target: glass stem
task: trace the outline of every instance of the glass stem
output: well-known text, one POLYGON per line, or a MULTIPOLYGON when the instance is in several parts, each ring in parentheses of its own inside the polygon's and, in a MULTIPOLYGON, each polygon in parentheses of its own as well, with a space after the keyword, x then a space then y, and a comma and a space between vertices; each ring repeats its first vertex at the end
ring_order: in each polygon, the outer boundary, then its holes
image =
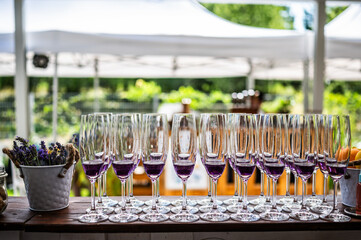
POLYGON ((243 183, 242 185, 240 177, 237 178, 238 182, 238 190, 239 188, 238 192, 239 192, 238 198, 238 202, 241 203, 243 202, 242 198, 243 199, 244 190, 243 192, 243 183))
POLYGON ((247 180, 244 180, 243 183, 243 197, 244 195, 243 200, 243 208, 246 209, 247 209, 247 180))
POLYGON ((102 188, 103 193, 103 197, 107 197, 107 192, 106 187, 107 189, 106 185, 107 187, 106 182, 107 177, 106 173, 108 172, 104 172, 103 176, 101 177, 103 177, 102 182, 102 186, 103 190, 102 188))
POLYGON ((95 183, 93 180, 91 183, 91 211, 95 211, 95 183))
POLYGON ((211 197, 212 195, 212 188, 213 184, 212 180, 208 175, 208 197, 211 197))
POLYGON ((323 185, 323 202, 326 203, 327 201, 327 186, 328 174, 324 174, 323 185))
POLYGON ((261 175, 261 187, 260 196, 263 197, 264 195, 264 172, 262 171, 260 171, 261 175))
POLYGON ((294 202, 296 203, 297 202, 297 198, 298 186, 298 178, 295 174, 294 176, 294 202))
POLYGON ((235 186, 234 184, 235 188, 235 191, 234 196, 238 196, 239 195, 238 190, 238 183, 239 179, 238 178, 238 173, 237 175, 236 171, 234 171, 234 178, 235 184, 234 182, 235 186))
POLYGON ((130 194, 129 196, 130 190, 130 180, 129 177, 126 181, 126 186, 125 184, 126 190, 126 203, 128 203, 129 205, 130 201, 130 194))
POLYGON ((290 193, 290 174, 291 174, 289 169, 286 169, 286 197, 290 197, 291 196, 290 193))
POLYGON ((102 203, 102 177, 101 175, 98 179, 98 203, 102 203))
POLYGON ((267 191, 266 202, 270 202, 271 201, 270 196, 270 179, 267 175, 267 191))
POLYGON ((132 199, 133 195, 134 197, 133 192, 133 172, 130 176, 129 181, 129 195, 132 199))
POLYGON ((125 197, 126 185, 126 181, 121 181, 122 186, 121 190, 122 198, 122 204, 121 209, 122 211, 126 211, 126 202, 125 197))
POLYGON ((156 201, 158 204, 160 195, 159 190, 159 177, 156 181, 156 201))
POLYGON ((305 200, 306 186, 307 188, 306 184, 306 181, 303 181, 302 179, 302 209, 306 209, 306 200, 305 202, 306 198, 305 200))
POLYGON ((217 180, 213 180, 213 189, 212 193, 213 207, 212 205, 213 210, 217 209, 217 180))
POLYGON ((332 212, 335 211, 336 211, 336 205, 337 191, 337 182, 335 181, 333 181, 334 188, 333 199, 333 208, 332 212))
POLYGON ((157 182, 156 180, 152 180, 152 211, 154 212, 156 211, 156 207, 157 193, 157 182))
POLYGON ((277 209, 276 202, 276 190, 277 180, 275 179, 273 179, 273 186, 272 193, 273 191, 272 198, 272 207, 273 209, 277 209))
POLYGON ((187 202, 186 199, 187 201, 186 195, 187 189, 186 185, 186 181, 182 181, 183 185, 182 194, 182 211, 186 211, 187 202))
POLYGON ((316 192, 315 194, 316 188, 316 169, 313 173, 312 178, 312 196, 316 196, 316 192))

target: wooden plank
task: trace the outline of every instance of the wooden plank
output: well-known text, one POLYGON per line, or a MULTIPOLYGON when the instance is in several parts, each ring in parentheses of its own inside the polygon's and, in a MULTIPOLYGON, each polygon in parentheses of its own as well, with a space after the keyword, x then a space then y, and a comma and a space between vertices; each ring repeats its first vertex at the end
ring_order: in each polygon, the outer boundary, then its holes
POLYGON ((24 197, 10 197, 9 199, 9 203, 7 208, 0 216, 0 231, 5 230, 9 231, 18 230, 24 230, 25 226, 25 222, 32 218, 36 213, 29 210, 29 206, 26 198, 24 197))

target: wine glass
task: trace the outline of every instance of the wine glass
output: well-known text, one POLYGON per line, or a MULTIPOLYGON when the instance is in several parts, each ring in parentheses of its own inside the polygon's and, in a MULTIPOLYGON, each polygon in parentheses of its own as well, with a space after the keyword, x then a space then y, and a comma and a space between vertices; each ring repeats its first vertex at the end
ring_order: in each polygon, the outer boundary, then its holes
POLYGON ((236 208, 237 208, 239 202, 241 202, 241 194, 238 193, 239 187, 239 178, 237 173, 234 167, 234 159, 232 155, 232 142, 233 140, 231 134, 231 125, 234 117, 234 113, 228 113, 227 118, 227 139, 229 144, 227 144, 227 157, 229 165, 233 171, 234 173, 234 188, 235 186, 234 194, 232 197, 224 201, 224 204, 232 206, 236 208))
POLYGON ((199 211, 198 209, 190 206, 187 206, 186 189, 187 180, 191 175, 194 169, 197 153, 197 136, 196 123, 194 114, 173 114, 172 129, 171 137, 172 155, 173 165, 176 173, 178 177, 182 180, 183 188, 182 195, 183 199, 182 206, 172 208, 172 212, 177 214, 170 216, 170 220, 177 222, 193 222, 198 220, 200 218, 196 215, 193 214, 199 211))
POLYGON ((289 138, 291 129, 288 128, 288 120, 291 116, 287 114, 282 114, 280 117, 281 128, 283 132, 284 130, 285 132, 281 134, 285 136, 284 140, 286 141, 284 144, 285 147, 281 149, 281 154, 280 159, 284 162, 285 166, 286 178, 286 193, 285 195, 276 202, 281 205, 287 204, 291 204, 294 200, 290 193, 290 189, 291 171, 288 160, 287 159, 288 155, 291 153, 290 150, 289 144, 290 142, 289 138))
MULTIPOLYGON (((98 179, 98 200, 96 203, 96 207, 97 211, 100 211, 105 214, 109 214, 113 212, 114 210, 113 206, 117 205, 117 201, 111 199, 107 196, 106 189, 106 177, 107 171, 109 168, 111 164, 113 159, 112 158, 110 146, 111 146, 111 127, 112 121, 111 116, 112 118, 112 113, 94 113, 94 115, 99 115, 103 116, 106 129, 106 145, 107 143, 106 150, 107 148, 106 156, 106 160, 104 163, 103 169, 102 170, 101 175, 98 179)), ((91 211, 90 207, 87 211, 91 211)))
POLYGON ((323 192, 323 199, 321 204, 315 205, 311 207, 311 210, 316 213, 321 214, 325 214, 331 212, 333 208, 332 207, 331 205, 327 204, 327 187, 328 173, 326 165, 326 158, 328 155, 328 148, 329 144, 328 139, 329 141, 328 134, 328 120, 327 122, 328 115, 319 114, 315 116, 317 121, 318 127, 318 162, 317 164, 324 177, 323 192))
POLYGON ((77 219, 81 222, 88 223, 92 223, 101 222, 107 220, 108 216, 102 213, 97 211, 95 207, 95 183, 98 177, 100 176, 106 160, 105 156, 106 148, 106 128, 103 116, 87 115, 82 115, 81 118, 79 141, 80 156, 83 168, 85 173, 91 184, 91 211, 88 211, 87 214, 81 216, 77 219))
POLYGON ((138 138, 138 132, 136 120, 134 114, 118 114, 113 116, 114 128, 114 136, 113 140, 112 149, 114 153, 115 158, 112 164, 114 172, 120 180, 122 185, 121 189, 122 197, 121 206, 116 212, 117 214, 111 216, 109 219, 112 222, 132 222, 137 220, 138 216, 134 214, 130 211, 126 209, 126 205, 125 188, 126 181, 134 170, 134 166, 137 164, 138 158, 139 144, 137 140, 138 138))
POLYGON ((319 217, 318 215, 311 212, 306 207, 305 193, 306 194, 307 181, 312 175, 315 169, 317 162, 318 136, 318 132, 317 123, 315 115, 297 115, 294 122, 293 135, 293 148, 292 146, 294 166, 298 174, 302 181, 302 206, 300 210, 295 211, 291 213, 291 217, 298 220, 307 221, 317 220, 319 217))
POLYGON ((206 114, 202 120, 201 139, 201 143, 203 163, 208 175, 212 178, 214 186, 212 194, 213 201, 212 212, 205 213, 200 216, 203 220, 220 222, 218 221, 225 221, 229 219, 229 215, 221 212, 218 210, 218 206, 216 202, 217 190, 217 183, 218 179, 222 174, 224 170, 226 165, 227 147, 226 124, 226 115, 214 113, 215 114, 206 114))
POLYGON ((142 144, 141 143, 142 151, 142 160, 145 171, 148 176, 152 182, 152 204, 150 212, 140 216, 140 220, 147 222, 159 222, 167 220, 168 216, 162 213, 158 212, 159 207, 157 208, 156 204, 157 190, 156 192, 157 185, 156 181, 161 174, 164 168, 166 162, 168 151, 169 144, 168 139, 168 125, 167 118, 165 114, 144 114, 143 117, 143 121, 142 144))
POLYGON ((334 187, 333 200, 333 210, 328 214, 322 214, 321 217, 322 219, 335 222, 347 222, 351 220, 351 218, 339 212, 336 206, 337 189, 336 186, 338 182, 344 175, 346 173, 348 164, 350 159, 351 145, 351 139, 350 120, 348 115, 336 116, 338 115, 329 115, 328 118, 328 139, 329 143, 328 156, 326 156, 326 165, 329 176, 332 178, 334 187))
POLYGON ((262 152, 264 164, 264 168, 266 173, 268 177, 272 179, 273 185, 272 204, 272 208, 260 214, 261 218, 265 220, 274 221, 284 221, 289 219, 289 216, 278 209, 276 203, 276 191, 277 181, 284 171, 285 165, 283 157, 281 154, 286 146, 287 139, 286 135, 287 129, 287 125, 282 125, 281 122, 282 115, 278 114, 277 115, 271 114, 273 115, 266 115, 263 122, 262 137, 262 152))
POLYGON ((252 145, 255 128, 254 127, 254 116, 250 115, 242 114, 236 114, 233 121, 231 134, 234 136, 231 143, 233 147, 234 166, 240 178, 242 179, 244 192, 243 201, 243 206, 239 207, 237 213, 230 216, 233 220, 245 222, 257 221, 260 217, 258 215, 251 213, 255 210, 251 207, 248 207, 247 196, 247 183, 249 179, 252 175, 255 169, 256 165, 253 155, 252 145))

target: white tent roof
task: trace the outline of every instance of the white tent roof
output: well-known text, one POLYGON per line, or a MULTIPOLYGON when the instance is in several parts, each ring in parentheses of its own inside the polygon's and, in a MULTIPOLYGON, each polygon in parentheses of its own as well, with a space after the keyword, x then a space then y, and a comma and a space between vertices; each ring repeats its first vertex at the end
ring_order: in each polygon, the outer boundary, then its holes
MULTIPOLYGON (((102 1, 89 0, 83 1, 25 0, 26 31, 28 32, 27 41, 27 50, 38 52, 66 52, 143 55, 198 56, 239 57, 257 57, 295 59, 305 59, 307 55, 304 38, 304 34, 289 30, 276 30, 244 26, 232 23, 216 16, 205 9, 198 2, 191 0, 124 0, 114 1, 110 0, 102 1)), ((6 11, 7 7, 0 7, 0 16, 4 16, 5 21, 0 21, 0 48, 1 52, 13 52, 13 47, 12 33, 14 29, 12 11, 6 11)), ((1 0, 0 5, 12 4, 11 0, 1 0)))
POLYGON ((343 12, 328 24, 327 24, 325 28, 326 42, 326 56, 329 58, 361 58, 361 3, 351 5, 343 12))

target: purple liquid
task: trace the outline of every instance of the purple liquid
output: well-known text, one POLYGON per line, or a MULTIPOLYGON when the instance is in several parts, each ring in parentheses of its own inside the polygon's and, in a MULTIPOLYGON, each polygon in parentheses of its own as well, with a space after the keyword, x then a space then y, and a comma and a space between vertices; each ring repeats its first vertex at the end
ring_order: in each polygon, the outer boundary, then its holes
POLYGON ((296 171, 293 158, 289 158, 287 159, 288 163, 290 169, 294 175, 297 175, 297 171, 296 171))
POLYGON ((192 173, 194 169, 195 163, 194 163, 190 161, 178 161, 180 162, 176 162, 173 164, 175 171, 179 178, 180 178, 183 180, 187 180, 190 176, 192 173))
POLYGON ((295 168, 300 178, 304 180, 304 181, 308 179, 312 176, 312 175, 315 169, 316 164, 313 162, 306 162, 308 161, 301 162, 297 162, 297 161, 294 163, 295 167, 295 168))
POLYGON ((112 164, 114 171, 118 178, 122 180, 126 180, 132 172, 134 168, 134 162, 130 160, 125 160, 123 161, 114 161, 112 164))
POLYGON ((243 180, 248 180, 252 175, 255 169, 256 165, 254 163, 244 162, 237 162, 236 164, 235 162, 235 167, 238 174, 243 180))
POLYGON ((159 177, 162 172, 164 168, 165 164, 163 161, 159 161, 160 160, 156 161, 151 161, 143 162, 143 165, 146 173, 150 179, 154 181, 155 180, 159 177))
POLYGON ((94 179, 98 178, 101 173, 102 169, 103 169, 103 165, 104 163, 100 160, 95 160, 93 161, 86 161, 82 162, 82 164, 84 171, 86 175, 89 179, 94 179))
POLYGON ((328 170, 328 172, 332 179, 337 180, 338 180, 343 177, 346 171, 347 167, 347 165, 346 164, 328 163, 327 162, 326 166, 328 170))
POLYGON ((272 161, 266 161, 264 164, 264 168, 266 172, 267 175, 271 178, 277 180, 282 174, 284 170, 285 166, 285 164, 276 160, 272 161))
POLYGON ((224 170, 226 165, 225 162, 221 161, 207 160, 204 164, 206 170, 209 176, 214 179, 218 179, 222 174, 224 170))
POLYGON ((289 164, 287 159, 288 157, 289 156, 285 157, 284 155, 281 155, 279 158, 281 162, 285 165, 285 168, 289 168, 289 164))

